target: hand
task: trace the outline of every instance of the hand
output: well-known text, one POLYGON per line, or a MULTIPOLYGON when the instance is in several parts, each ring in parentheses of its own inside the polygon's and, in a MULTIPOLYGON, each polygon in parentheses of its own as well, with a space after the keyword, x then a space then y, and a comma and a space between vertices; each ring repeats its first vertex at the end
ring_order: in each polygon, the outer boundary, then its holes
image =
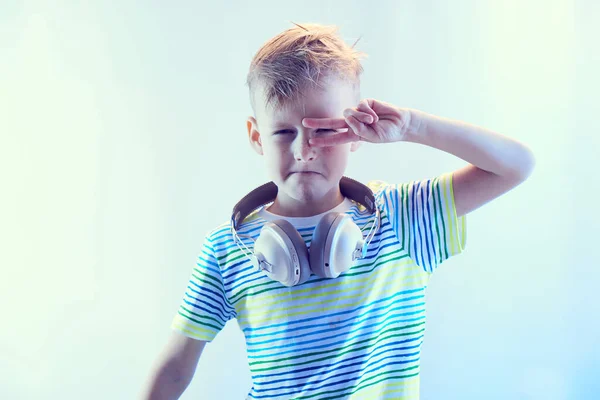
POLYGON ((387 103, 373 99, 363 99, 357 107, 344 109, 344 118, 303 118, 302 123, 306 128, 327 129, 342 129, 337 134, 310 139, 309 144, 316 146, 333 146, 356 141, 364 141, 374 143, 390 143, 404 140, 411 123, 412 115, 409 109, 399 108, 387 103))

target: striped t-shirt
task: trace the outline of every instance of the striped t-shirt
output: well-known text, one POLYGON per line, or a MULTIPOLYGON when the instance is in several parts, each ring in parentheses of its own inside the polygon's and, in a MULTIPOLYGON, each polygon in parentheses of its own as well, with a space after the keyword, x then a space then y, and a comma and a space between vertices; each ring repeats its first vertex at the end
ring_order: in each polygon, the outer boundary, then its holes
MULTIPOLYGON (((323 279, 313 274, 307 282, 299 286, 287 287, 271 279, 253 266, 232 239, 229 222, 220 225, 207 234, 180 306, 171 327, 187 336, 210 342, 231 318, 235 318, 245 336, 248 361, 253 383, 247 399, 419 399, 420 350, 425 330, 425 291, 430 276, 444 260, 463 251, 466 241, 466 218, 456 216, 451 172, 435 178, 402 184, 388 184, 379 180, 368 182, 367 186, 374 192, 382 223, 370 244, 365 258, 355 261, 351 268, 335 279, 323 279)), ((365 235, 376 220, 363 206, 347 199, 332 210, 349 214, 365 235)), ((256 238, 265 222, 271 218, 283 218, 265 211, 263 206, 250 214, 239 227, 238 232, 256 238)), ((285 218, 295 226, 309 247, 316 222, 322 215, 304 218, 285 218)), ((252 240, 242 238, 251 250, 252 240)))

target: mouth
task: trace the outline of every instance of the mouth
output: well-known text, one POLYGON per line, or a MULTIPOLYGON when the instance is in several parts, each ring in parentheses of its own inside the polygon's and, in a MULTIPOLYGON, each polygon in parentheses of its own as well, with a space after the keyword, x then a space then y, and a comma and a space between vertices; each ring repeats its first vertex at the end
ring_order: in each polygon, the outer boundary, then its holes
POLYGON ((289 174, 290 175, 316 175, 320 174, 318 172, 310 171, 294 171, 289 174))

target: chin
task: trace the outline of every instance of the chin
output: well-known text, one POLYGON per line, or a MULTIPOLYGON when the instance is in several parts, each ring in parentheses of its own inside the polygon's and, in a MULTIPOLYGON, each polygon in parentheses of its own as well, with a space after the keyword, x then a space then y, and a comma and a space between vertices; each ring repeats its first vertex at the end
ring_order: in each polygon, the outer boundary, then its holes
POLYGON ((329 185, 324 182, 320 182, 314 184, 303 186, 297 185, 294 183, 288 183, 286 189, 288 196, 293 198, 299 201, 310 201, 321 198, 327 193, 329 189, 329 185))

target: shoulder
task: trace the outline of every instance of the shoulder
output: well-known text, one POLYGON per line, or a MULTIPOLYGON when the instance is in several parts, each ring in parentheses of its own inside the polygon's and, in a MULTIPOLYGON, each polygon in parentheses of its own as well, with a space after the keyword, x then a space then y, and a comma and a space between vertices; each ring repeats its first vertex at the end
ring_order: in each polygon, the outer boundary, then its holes
POLYGON ((382 180, 369 180, 365 185, 376 195, 383 191, 390 184, 382 180))
POLYGON ((387 182, 383 180, 377 179, 368 181, 365 185, 372 191, 377 203, 381 203, 385 202, 386 197, 389 197, 390 192, 394 189, 394 185, 387 182))
POLYGON ((205 235, 205 243, 215 251, 222 247, 232 240, 232 236, 230 230, 230 223, 224 222, 209 230, 205 235))
MULTIPOLYGON (((224 221, 211 229, 206 233, 205 240, 214 248, 222 248, 227 247, 234 243, 234 240, 232 232, 231 220, 229 219, 224 221)), ((258 209, 251 212, 239 225, 237 229, 238 234, 248 234, 261 227, 265 222, 258 214, 258 209)))

